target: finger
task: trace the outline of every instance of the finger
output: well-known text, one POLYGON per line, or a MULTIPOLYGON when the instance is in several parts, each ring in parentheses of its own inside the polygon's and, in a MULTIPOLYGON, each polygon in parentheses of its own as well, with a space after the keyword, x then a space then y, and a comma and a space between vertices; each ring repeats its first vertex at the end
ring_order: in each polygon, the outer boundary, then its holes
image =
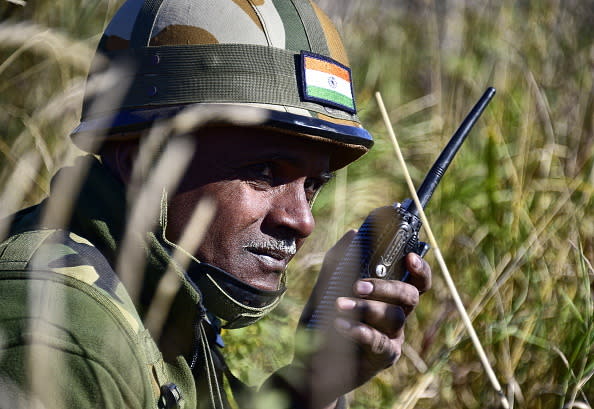
POLYGON ((340 311, 347 313, 351 317, 356 317, 356 319, 385 334, 390 338, 396 338, 399 334, 404 325, 407 316, 402 306, 393 305, 382 302, 370 300, 364 300, 341 297, 337 299, 337 306, 340 311))
POLYGON ((409 253, 405 258, 405 266, 410 274, 406 281, 416 287, 421 294, 427 291, 431 288, 432 274, 431 269, 428 263, 418 255, 414 253, 409 253))
POLYGON ((364 324, 348 320, 342 318, 338 318, 335 323, 336 329, 356 343, 363 351, 369 361, 373 362, 378 369, 384 368, 391 365, 398 359, 401 354, 401 348, 404 338, 402 329, 395 338, 391 338, 380 331, 364 324))
POLYGON ((401 306, 408 315, 417 305, 419 301, 419 290, 413 285, 399 281, 393 280, 371 279, 358 280, 353 287, 354 294, 364 299, 379 301, 389 304, 401 306))

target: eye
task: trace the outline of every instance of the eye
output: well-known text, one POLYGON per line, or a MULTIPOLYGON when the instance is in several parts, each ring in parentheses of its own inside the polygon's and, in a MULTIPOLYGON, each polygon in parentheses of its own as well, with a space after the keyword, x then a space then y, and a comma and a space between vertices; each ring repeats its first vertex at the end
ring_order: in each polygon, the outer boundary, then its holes
POLYGON ((252 176, 261 178, 266 179, 272 179, 273 175, 272 168, 272 164, 267 162, 262 163, 258 163, 247 166, 247 168, 252 175, 252 176))
POLYGON ((304 189, 306 193, 307 199, 312 206, 318 194, 327 183, 335 177, 334 173, 328 172, 324 172, 318 177, 311 177, 306 179, 304 183, 304 189))
POLYGON ((244 166, 240 171, 241 175, 240 174, 241 179, 245 180, 253 185, 258 188, 266 188, 272 186, 274 183, 274 176, 273 167, 270 162, 259 162, 244 166))
POLYGON ((317 195, 321 190, 327 181, 314 178, 307 178, 304 183, 304 188, 308 202, 312 204, 317 195))

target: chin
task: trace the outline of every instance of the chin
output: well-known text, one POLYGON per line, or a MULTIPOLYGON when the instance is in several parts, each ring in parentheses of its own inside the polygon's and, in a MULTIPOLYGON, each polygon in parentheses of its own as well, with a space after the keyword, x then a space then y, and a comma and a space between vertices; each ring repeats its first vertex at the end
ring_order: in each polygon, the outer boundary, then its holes
MULTIPOLYGON (((273 273, 275 277, 261 277, 248 279, 240 278, 242 281, 258 289, 266 291, 275 291, 279 289, 281 284, 281 275, 277 273, 273 273)), ((271 275, 270 274, 263 274, 265 275, 271 275)))
POLYGON ((285 270, 277 271, 273 271, 265 269, 261 269, 258 265, 251 265, 248 263, 244 263, 240 268, 235 268, 231 266, 219 267, 242 282, 260 290, 269 291, 276 291, 280 288, 284 271, 285 270))
POLYGON ((281 285, 283 275, 286 269, 286 262, 267 259, 249 254, 239 266, 230 266, 226 271, 233 275, 243 282, 261 290, 270 291, 275 291, 279 289, 281 285))

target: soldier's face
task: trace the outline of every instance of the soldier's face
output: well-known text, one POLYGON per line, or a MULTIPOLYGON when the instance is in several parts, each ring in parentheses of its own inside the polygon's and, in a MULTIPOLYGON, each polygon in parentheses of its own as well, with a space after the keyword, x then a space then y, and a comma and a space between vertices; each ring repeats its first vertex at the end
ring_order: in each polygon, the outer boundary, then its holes
POLYGON ((167 237, 174 241, 179 239, 197 203, 204 197, 213 198, 216 204, 216 214, 196 254, 198 259, 223 269, 250 284, 262 289, 273 290, 279 287, 281 276, 288 263, 314 228, 314 220, 311 211, 311 202, 318 191, 330 177, 329 167, 330 149, 326 144, 303 140, 269 130, 227 127, 202 131, 198 137, 197 151, 177 193, 172 197, 169 203, 167 237))

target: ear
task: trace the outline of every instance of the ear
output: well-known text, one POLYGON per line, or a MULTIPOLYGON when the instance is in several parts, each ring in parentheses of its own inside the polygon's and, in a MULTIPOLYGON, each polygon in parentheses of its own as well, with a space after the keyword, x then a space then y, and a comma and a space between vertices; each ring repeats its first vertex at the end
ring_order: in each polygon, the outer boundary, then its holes
POLYGON ((116 144, 114 154, 113 159, 115 163, 113 163, 114 167, 124 184, 128 185, 131 181, 134 164, 138 153, 138 144, 135 142, 124 142, 116 144))
POLYGON ((112 173, 125 184, 127 185, 131 182, 134 163, 136 159, 138 151, 138 145, 136 141, 111 141, 104 144, 101 148, 99 154, 104 165, 111 170, 112 173))

